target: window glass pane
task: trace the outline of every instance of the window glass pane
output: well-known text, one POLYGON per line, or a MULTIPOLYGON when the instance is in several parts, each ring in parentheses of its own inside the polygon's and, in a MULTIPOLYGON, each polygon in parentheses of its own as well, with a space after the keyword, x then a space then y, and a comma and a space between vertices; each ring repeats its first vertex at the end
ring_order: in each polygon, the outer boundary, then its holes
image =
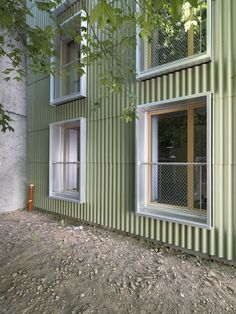
POLYGON ((60 98, 61 96, 61 78, 59 74, 56 74, 54 77, 54 99, 60 98))
POLYGON ((77 67, 79 60, 79 46, 74 41, 70 41, 72 42, 67 43, 67 65, 64 67, 66 67, 67 75, 67 83, 66 81, 67 86, 66 91, 68 95, 78 92, 79 88, 79 79, 77 71, 77 67))
POLYGON ((157 118, 154 115, 154 119, 157 119, 156 127, 153 131, 153 135, 158 138, 156 145, 156 147, 152 147, 153 153, 153 157, 158 150, 158 162, 187 162, 187 111, 179 111, 177 112, 172 112, 158 115, 157 118))
POLYGON ((63 188, 63 179, 64 169, 64 165, 59 162, 52 164, 52 174, 53 180, 52 189, 53 193, 58 193, 62 192, 63 188))
POLYGON ((207 154, 207 122, 206 109, 205 107, 203 108, 198 108, 194 109, 194 158, 195 162, 206 162, 207 154))
POLYGON ((55 47, 57 54, 56 61, 60 69, 60 73, 56 73, 54 77, 54 97, 55 99, 74 94, 79 92, 80 88, 80 78, 77 72, 77 66, 80 61, 80 46, 73 41, 69 41, 69 40, 65 38, 63 39, 57 40, 55 47))
MULTIPOLYGON (((54 99, 60 98, 61 96, 61 77, 60 73, 56 73, 54 76, 54 99)), ((58 70, 59 69, 61 65, 61 40, 58 38, 55 42, 55 49, 56 53, 55 60, 58 70)))
POLYGON ((206 164, 207 156, 207 130, 206 107, 202 108, 197 108, 174 112, 165 113, 152 116, 152 160, 150 172, 151 180, 151 202, 155 202, 163 204, 196 210, 207 208, 207 168, 206 164))
POLYGON ((66 150, 65 155, 66 153, 65 160, 66 161, 65 168, 65 190, 68 191, 78 191, 79 189, 79 128, 69 128, 65 130, 66 132, 65 148, 66 150))
POLYGON ((174 19, 172 15, 172 8, 169 2, 167 0, 160 10, 160 24, 156 30, 154 31, 150 40, 142 41, 141 50, 142 58, 141 71, 145 70, 166 64, 188 57, 200 54, 205 52, 207 47, 207 0, 198 0, 198 7, 192 11, 189 10, 189 3, 187 0, 180 11, 179 15, 174 19), (194 23, 188 28, 186 22, 190 13, 193 17, 194 23))
POLYGON ((62 88, 61 86, 62 92, 62 96, 70 95, 79 91, 79 78, 77 72, 77 67, 79 60, 79 46, 73 41, 68 41, 70 42, 63 41, 62 44, 62 79, 61 77, 62 83, 62 88))
POLYGON ((194 183, 195 187, 194 188, 195 192, 194 203, 195 208, 203 209, 207 209, 207 168, 206 164, 207 160, 207 122, 206 107, 202 108, 194 109, 194 162, 200 163, 195 168, 194 179, 194 183))
POLYGON ((158 162, 157 164, 153 163, 151 172, 152 178, 152 190, 151 201, 163 204, 182 206, 187 207, 187 185, 188 181, 187 178, 188 170, 186 164, 182 165, 182 162, 187 163, 187 146, 188 116, 187 111, 179 111, 177 112, 172 112, 155 116, 152 119, 152 139, 153 137, 152 146, 152 161, 158 162))

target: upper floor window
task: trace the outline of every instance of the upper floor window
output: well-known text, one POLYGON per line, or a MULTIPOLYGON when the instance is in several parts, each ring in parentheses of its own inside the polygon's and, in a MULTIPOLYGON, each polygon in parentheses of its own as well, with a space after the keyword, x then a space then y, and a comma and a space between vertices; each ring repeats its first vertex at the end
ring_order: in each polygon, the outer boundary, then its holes
POLYGON ((204 62, 210 61, 210 10, 210 0, 198 0, 198 6, 193 9, 188 1, 185 2, 177 17, 173 17, 171 13, 171 7, 167 0, 162 6, 159 13, 160 20, 158 28, 153 31, 151 38, 144 40, 139 38, 137 48, 137 70, 139 78, 147 78, 162 74, 204 62))
POLYGON ((55 38, 54 47, 55 47, 56 55, 51 61, 55 63, 59 69, 59 70, 55 75, 51 75, 51 104, 54 105, 63 103, 74 99, 81 98, 86 96, 86 74, 80 75, 79 70, 83 57, 81 51, 81 45, 74 41, 74 37, 84 31, 86 27, 85 23, 82 18, 84 14, 81 10, 75 15, 64 22, 61 26, 63 29, 63 35, 59 37, 55 38))

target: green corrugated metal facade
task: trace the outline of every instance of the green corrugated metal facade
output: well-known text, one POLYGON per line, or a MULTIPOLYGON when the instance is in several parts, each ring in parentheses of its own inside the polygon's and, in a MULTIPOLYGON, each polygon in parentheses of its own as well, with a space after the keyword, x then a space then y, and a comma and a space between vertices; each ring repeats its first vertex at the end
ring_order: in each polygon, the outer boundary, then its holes
MULTIPOLYGON (((121 110, 126 106, 124 95, 111 95, 103 100, 101 109, 97 111, 92 111, 92 100, 100 94, 96 82, 96 74, 98 69, 95 65, 88 70, 87 90, 88 98, 55 107, 49 106, 50 78, 37 75, 28 75, 28 183, 35 183, 35 202, 33 206, 85 220, 97 224, 164 242, 187 249, 230 260, 236 261, 236 122, 236 42, 235 38, 236 22, 236 0, 213 0, 212 5, 212 62, 133 84, 130 88, 137 91, 138 104, 142 104, 155 101, 209 91, 213 93, 213 112, 212 116, 213 132, 213 146, 212 150, 213 170, 213 228, 209 230, 137 216, 135 212, 135 123, 127 124, 120 120, 121 110), (66 201, 48 199, 49 179, 49 123, 78 117, 87 117, 87 202, 82 205, 66 201)), ((43 25, 47 22, 45 17, 39 16, 36 11, 37 24, 43 25)), ((71 9, 68 16, 79 9, 79 5, 75 4, 71 9)))

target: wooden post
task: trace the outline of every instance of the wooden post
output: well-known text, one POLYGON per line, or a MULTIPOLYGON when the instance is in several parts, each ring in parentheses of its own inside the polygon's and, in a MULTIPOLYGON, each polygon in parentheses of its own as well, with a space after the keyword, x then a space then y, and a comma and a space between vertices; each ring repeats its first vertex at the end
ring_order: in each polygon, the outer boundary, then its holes
POLYGON ((194 28, 192 24, 190 28, 188 31, 188 56, 190 56, 194 55, 194 28))
MULTIPOLYGON (((188 163, 193 163, 194 161, 194 109, 190 107, 188 110, 188 163)), ((190 165, 188 165, 188 188, 187 186, 188 192, 188 208, 193 209, 194 207, 194 165, 192 164, 190 165)))

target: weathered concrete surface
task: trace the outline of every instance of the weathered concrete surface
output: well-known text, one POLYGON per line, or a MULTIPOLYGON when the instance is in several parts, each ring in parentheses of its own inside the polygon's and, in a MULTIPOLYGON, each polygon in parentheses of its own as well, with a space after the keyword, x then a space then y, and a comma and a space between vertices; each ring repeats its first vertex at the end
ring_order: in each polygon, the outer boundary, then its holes
POLYGON ((0 61, 0 101, 8 111, 11 117, 14 121, 12 124, 16 132, 8 132, 4 134, 0 132, 0 212, 14 210, 25 207, 26 201, 26 88, 25 81, 19 82, 12 80, 8 82, 3 82, 2 69, 7 66, 8 60, 1 58, 0 61))

